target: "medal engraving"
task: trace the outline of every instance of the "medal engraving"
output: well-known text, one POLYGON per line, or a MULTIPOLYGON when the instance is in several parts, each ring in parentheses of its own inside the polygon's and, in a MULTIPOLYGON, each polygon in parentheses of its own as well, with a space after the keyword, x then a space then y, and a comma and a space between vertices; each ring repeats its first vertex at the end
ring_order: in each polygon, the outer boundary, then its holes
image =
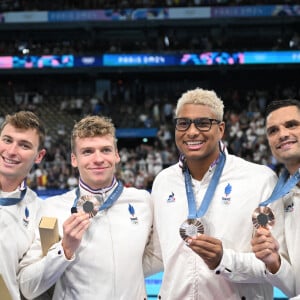
POLYGON ((87 195, 80 197, 77 203, 77 211, 83 211, 89 214, 90 218, 94 217, 98 212, 101 205, 101 204, 97 199, 95 196, 90 195, 87 195))
POLYGON ((196 234, 203 234, 204 232, 204 227, 202 223, 197 219, 187 219, 180 227, 179 232, 181 237, 184 241, 189 237, 194 237, 198 235, 196 234))
POLYGON ((269 207, 263 206, 256 208, 254 212, 253 211, 252 220, 253 224, 256 229, 260 227, 266 227, 264 228, 272 227, 275 223, 275 217, 272 211, 269 207))

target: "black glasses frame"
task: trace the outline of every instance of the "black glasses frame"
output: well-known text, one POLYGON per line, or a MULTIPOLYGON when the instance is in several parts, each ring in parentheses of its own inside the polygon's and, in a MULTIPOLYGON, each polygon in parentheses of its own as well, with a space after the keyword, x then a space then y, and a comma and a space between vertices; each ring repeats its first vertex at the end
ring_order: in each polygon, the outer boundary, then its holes
POLYGON ((197 118, 193 119, 187 118, 175 118, 174 121, 176 130, 181 131, 187 131, 190 127, 193 122, 195 126, 200 132, 208 132, 211 128, 213 124, 220 124, 221 122, 221 121, 216 119, 210 118, 197 118), (181 121, 187 122, 185 128, 179 127, 178 128, 179 124, 177 124, 181 121), (203 124, 204 123, 209 123, 209 127, 205 128, 201 128, 201 124, 203 124))

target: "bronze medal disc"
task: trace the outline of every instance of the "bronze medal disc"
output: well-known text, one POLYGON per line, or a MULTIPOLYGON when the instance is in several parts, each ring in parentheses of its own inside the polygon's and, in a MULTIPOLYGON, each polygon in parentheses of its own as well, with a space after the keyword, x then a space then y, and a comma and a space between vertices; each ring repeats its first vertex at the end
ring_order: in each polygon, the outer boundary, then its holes
POLYGON ((99 210, 100 204, 96 197, 92 195, 85 195, 80 197, 77 203, 77 210, 79 211, 83 211, 89 214, 90 218, 94 217, 98 212, 99 210))
POLYGON ((275 223, 275 217, 272 211, 269 207, 265 206, 261 206, 257 208, 256 208, 254 212, 253 211, 252 220, 253 224, 256 229, 260 227, 266 227, 264 228, 272 227, 275 223))

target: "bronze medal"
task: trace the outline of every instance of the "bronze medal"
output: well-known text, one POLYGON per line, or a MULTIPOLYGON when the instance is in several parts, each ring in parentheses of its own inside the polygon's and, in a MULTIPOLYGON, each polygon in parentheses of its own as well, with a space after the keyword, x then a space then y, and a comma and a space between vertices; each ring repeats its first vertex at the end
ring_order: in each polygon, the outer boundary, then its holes
POLYGON ((77 211, 83 211, 89 214, 90 218, 94 217, 98 212, 101 204, 100 203, 95 196, 91 195, 85 195, 80 197, 77 203, 77 211))
POLYGON ((267 228, 272 227, 275 223, 275 217, 272 211, 269 207, 265 206, 261 206, 257 208, 256 208, 252 215, 252 221, 255 228, 263 227, 267 228))

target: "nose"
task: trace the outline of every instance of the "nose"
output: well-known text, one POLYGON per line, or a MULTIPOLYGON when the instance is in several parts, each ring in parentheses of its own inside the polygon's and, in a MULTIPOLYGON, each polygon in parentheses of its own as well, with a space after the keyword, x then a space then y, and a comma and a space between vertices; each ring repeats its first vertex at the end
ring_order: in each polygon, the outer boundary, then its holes
POLYGON ((279 137, 281 140, 284 139, 289 136, 289 129, 284 126, 281 126, 279 130, 279 137))
POLYGON ((16 143, 12 143, 8 145, 7 146, 7 153, 10 155, 14 155, 17 151, 17 145, 16 143))
POLYGON ((194 123, 191 123, 189 128, 187 130, 187 134, 189 135, 194 135, 192 136, 197 135, 198 135, 200 131, 198 130, 194 123))
POLYGON ((95 151, 94 156, 96 162, 99 163, 103 162, 104 161, 103 156, 101 152, 102 151, 95 151))

